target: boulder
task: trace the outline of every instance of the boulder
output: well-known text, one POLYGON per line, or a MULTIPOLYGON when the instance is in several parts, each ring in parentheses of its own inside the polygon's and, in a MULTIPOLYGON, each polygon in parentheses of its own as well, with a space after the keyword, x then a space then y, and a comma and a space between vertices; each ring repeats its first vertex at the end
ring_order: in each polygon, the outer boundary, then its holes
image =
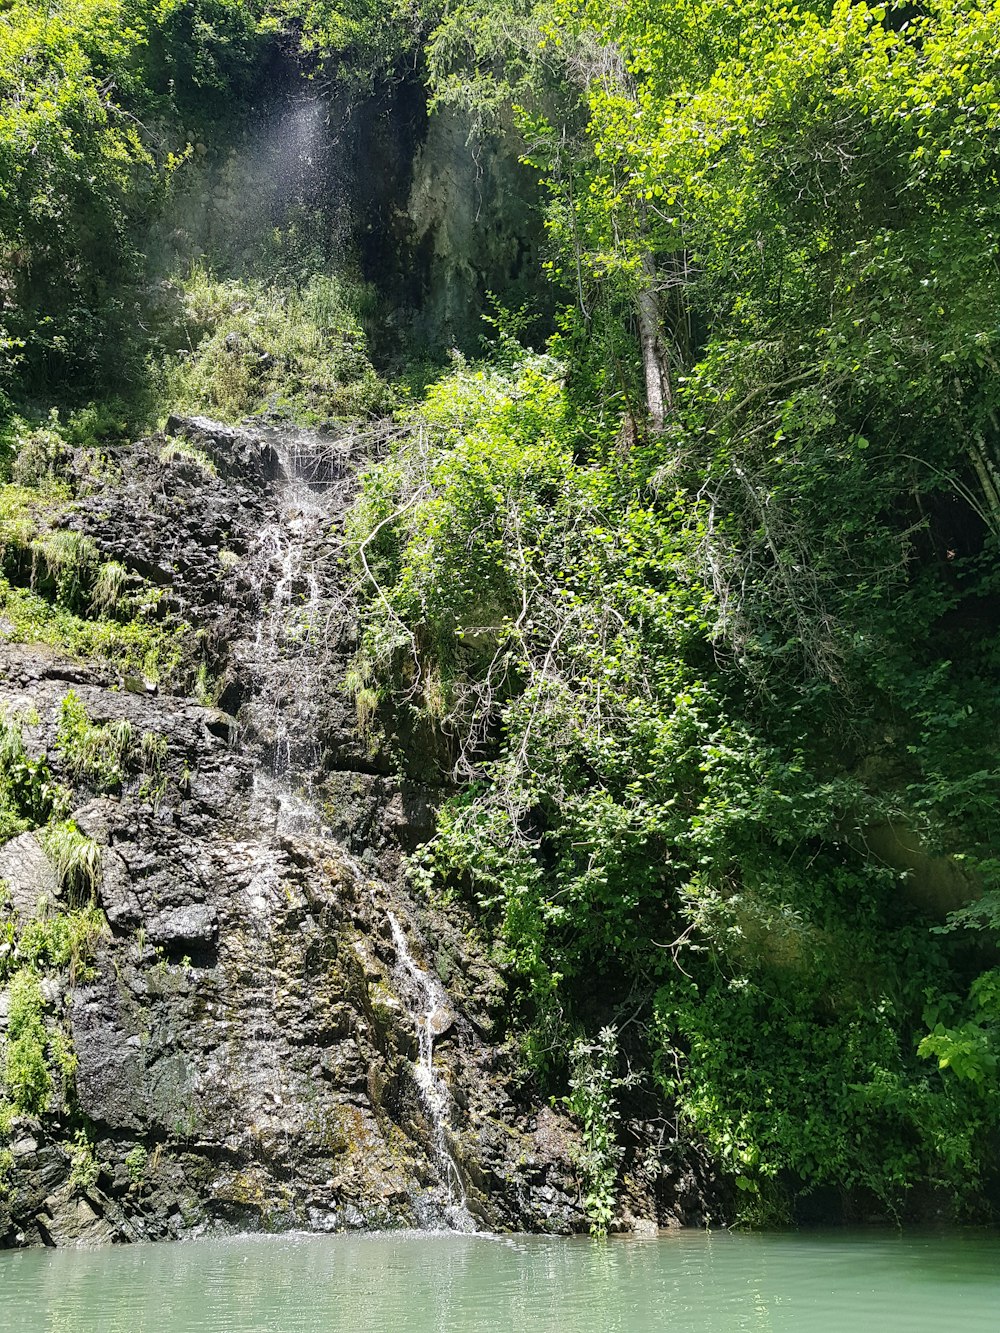
POLYGON ((61 896, 61 888, 54 869, 35 834, 27 831, 0 847, 0 881, 6 882, 10 904, 17 915, 23 921, 45 914, 49 904, 61 896))

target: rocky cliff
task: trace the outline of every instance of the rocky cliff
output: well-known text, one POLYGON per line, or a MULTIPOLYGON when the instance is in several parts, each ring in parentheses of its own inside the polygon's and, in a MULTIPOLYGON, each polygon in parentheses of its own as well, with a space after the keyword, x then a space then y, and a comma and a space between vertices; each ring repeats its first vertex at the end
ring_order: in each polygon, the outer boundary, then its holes
MULTIPOLYGON (((582 1142, 570 1120, 535 1095, 507 1035, 508 989, 489 947, 457 908, 444 911, 412 896, 402 872, 403 854, 428 836, 443 789, 431 753, 410 737, 409 777, 367 745, 343 682, 358 633, 340 537, 359 462, 379 447, 377 433, 321 435, 270 426, 240 430, 175 419, 170 435, 120 449, 99 474, 76 459, 76 504, 64 520, 162 595, 159 614, 189 626, 201 657, 201 703, 115 667, 0 637, 0 709, 20 721, 26 753, 71 788, 74 826, 100 853, 92 894, 101 914, 80 956, 44 969, 42 996, 48 1051, 61 1050, 64 1088, 43 1114, 10 1117, 0 1222, 2 1245, 164 1238, 216 1228, 444 1226, 569 1232, 587 1225, 576 1173, 582 1142), (93 728, 156 739, 157 764, 105 783, 82 777, 58 731, 68 694, 93 728)), ((0 992, 0 1036, 11 1012, 11 981, 35 923, 50 923, 81 900, 36 832, 24 832, 0 849, 7 988, 0 992)), ((641 1144, 651 1131, 635 1126, 623 1184, 623 1226, 698 1219, 703 1204, 691 1172, 643 1175, 641 1144)))

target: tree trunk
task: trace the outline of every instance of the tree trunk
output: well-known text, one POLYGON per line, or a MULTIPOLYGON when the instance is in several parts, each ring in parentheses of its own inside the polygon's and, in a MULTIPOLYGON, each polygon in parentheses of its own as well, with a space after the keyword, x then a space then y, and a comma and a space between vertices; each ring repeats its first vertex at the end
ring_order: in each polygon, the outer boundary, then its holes
POLYGON ((669 370, 669 355, 663 333, 663 324, 659 298, 654 286, 656 278, 656 266, 651 254, 645 253, 642 262, 644 282, 636 297, 639 318, 641 347, 644 369, 648 410, 653 430, 660 433, 664 429, 667 413, 673 411, 673 404, 669 370))

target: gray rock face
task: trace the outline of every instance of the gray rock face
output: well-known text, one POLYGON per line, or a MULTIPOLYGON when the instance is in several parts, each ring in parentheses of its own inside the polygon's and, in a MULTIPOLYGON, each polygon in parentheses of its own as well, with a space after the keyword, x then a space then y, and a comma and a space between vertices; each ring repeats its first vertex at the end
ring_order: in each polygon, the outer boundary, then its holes
MULTIPOLYGON (((197 480, 159 463, 157 442, 120 453, 122 484, 92 489, 77 518, 103 549, 137 573, 160 569, 168 600, 198 625, 227 697, 227 714, 166 693, 134 692, 112 673, 0 641, 0 705, 29 701, 41 719, 30 745, 59 764, 53 745, 60 701, 71 684, 94 722, 128 719, 136 736, 151 730, 166 738, 165 791, 154 805, 136 779, 115 794, 77 792, 76 823, 104 849, 98 900, 108 923, 91 970, 59 975, 47 991, 46 1023, 73 1039, 76 1103, 12 1125, 6 1190, 0 1198, 0 1245, 71 1244, 166 1238, 213 1229, 340 1228, 461 1223, 497 1229, 575 1231, 587 1225, 575 1172, 578 1136, 567 1117, 535 1099, 505 1038, 506 982, 458 909, 446 915, 410 900, 398 873, 403 853, 431 834, 439 795, 432 753, 413 752, 415 776, 402 781, 364 747, 341 683, 357 637, 350 606, 338 600, 335 528, 350 498, 355 457, 350 441, 305 442, 276 430, 235 431, 202 421, 173 423, 216 463, 216 475, 197 480), (306 603, 331 629, 305 649, 298 609, 306 603), (317 520, 306 492, 287 485, 297 449, 296 466, 323 501, 317 520), (221 547, 241 555, 223 571, 215 553, 221 547)), ((31 834, 0 848, 0 867, 19 919, 55 887, 45 855, 31 834)), ((631 1183, 631 1205, 637 1224, 697 1216, 702 1200, 693 1182, 686 1203, 675 1185, 631 1183)))
POLYGON ((52 866, 35 835, 29 832, 20 835, 0 848, 0 880, 6 883, 10 904, 15 914, 23 921, 37 914, 40 908, 61 896, 60 886, 52 866))
POLYGON ((429 119, 427 133, 414 158, 407 210, 415 252, 429 256, 426 293, 418 318, 428 336, 474 347, 482 331, 482 315, 487 308, 486 291, 497 289, 501 275, 506 288, 536 271, 542 212, 534 175, 518 160, 516 134, 482 140, 459 111, 451 108, 441 109, 429 119))

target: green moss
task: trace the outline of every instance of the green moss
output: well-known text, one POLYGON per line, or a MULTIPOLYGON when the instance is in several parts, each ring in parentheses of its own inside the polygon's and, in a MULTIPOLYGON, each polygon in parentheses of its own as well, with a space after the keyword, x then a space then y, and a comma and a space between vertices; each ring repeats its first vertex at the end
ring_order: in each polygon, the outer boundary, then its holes
POLYGON ((229 1201, 251 1208, 262 1210, 267 1202, 267 1196, 260 1175, 252 1170, 235 1173, 226 1186, 221 1187, 218 1194, 229 1201))
POLYGON ((25 924, 15 941, 12 954, 0 962, 0 979, 16 967, 28 965, 35 969, 67 969, 71 982, 88 979, 93 976, 92 963, 98 941, 107 932, 107 922, 100 909, 92 904, 82 908, 33 918, 25 924))
POLYGON ((307 1121, 307 1127, 310 1133, 315 1135, 328 1153, 336 1155, 351 1151, 354 1138, 354 1125, 342 1108, 334 1107, 307 1121))
POLYGON ((154 683, 173 680, 181 670, 182 663, 192 655, 193 637, 188 625, 169 626, 145 620, 145 614, 155 609, 160 593, 151 589, 136 609, 136 618, 124 623, 106 619, 90 619, 52 603, 30 589, 14 586, 0 576, 0 613, 8 623, 6 638, 12 642, 45 644, 75 657, 101 659, 112 663, 123 673, 139 674, 154 683))
POLYGON ((7 1096, 15 1112, 36 1115, 42 1114, 48 1108, 51 1092, 51 1079, 46 1058, 46 1034, 43 1018, 44 1003, 38 976, 31 968, 25 968, 18 972, 11 985, 6 1049, 3 1066, 3 1077, 7 1096))

